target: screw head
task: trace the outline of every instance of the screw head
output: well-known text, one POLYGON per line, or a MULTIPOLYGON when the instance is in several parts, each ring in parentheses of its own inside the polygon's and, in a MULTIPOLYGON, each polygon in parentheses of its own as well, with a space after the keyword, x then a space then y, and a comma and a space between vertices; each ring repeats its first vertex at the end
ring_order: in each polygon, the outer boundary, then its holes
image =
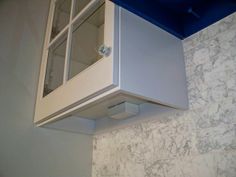
POLYGON ((107 47, 107 46, 103 44, 103 45, 100 46, 98 50, 99 55, 103 56, 104 57, 108 57, 110 55, 111 51, 111 47, 107 47))

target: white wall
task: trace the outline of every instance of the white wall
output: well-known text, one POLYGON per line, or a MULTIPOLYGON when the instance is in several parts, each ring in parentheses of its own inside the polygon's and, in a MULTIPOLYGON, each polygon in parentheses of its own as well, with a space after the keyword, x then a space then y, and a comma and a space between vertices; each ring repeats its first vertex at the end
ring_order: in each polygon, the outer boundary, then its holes
POLYGON ((43 39, 45 29, 47 12, 49 4, 48 0, 1 0, 0 3, 0 97, 0 177, 91 177, 92 139, 86 135, 73 134, 41 128, 35 128, 33 124, 33 118, 36 89, 43 39))

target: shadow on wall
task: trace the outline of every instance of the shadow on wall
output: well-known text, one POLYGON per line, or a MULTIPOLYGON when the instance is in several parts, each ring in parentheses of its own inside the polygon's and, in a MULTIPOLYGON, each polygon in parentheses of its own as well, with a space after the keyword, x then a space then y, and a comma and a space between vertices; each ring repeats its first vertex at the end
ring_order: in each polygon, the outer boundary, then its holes
POLYGON ((37 0, 2 0, 0 3, 0 21, 1 25, 0 32, 1 36, 0 45, 0 111, 1 115, 0 120, 0 176, 3 177, 44 177, 48 176, 53 177, 66 177, 64 176, 75 177, 80 176, 87 177, 91 177, 92 141, 91 137, 84 135, 80 135, 34 127, 33 120, 34 108, 37 84, 40 61, 49 4, 49 0, 45 1, 37 0))

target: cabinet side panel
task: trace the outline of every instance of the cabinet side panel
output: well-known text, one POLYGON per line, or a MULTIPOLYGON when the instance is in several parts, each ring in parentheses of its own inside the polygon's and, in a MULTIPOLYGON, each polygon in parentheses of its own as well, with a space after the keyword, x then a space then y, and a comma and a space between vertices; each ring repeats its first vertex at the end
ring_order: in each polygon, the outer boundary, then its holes
POLYGON ((184 58, 182 44, 181 40, 162 30, 158 27, 131 13, 124 9, 121 9, 120 22, 120 51, 121 89, 152 101, 178 108, 187 108, 188 103, 187 94, 185 70, 184 58))

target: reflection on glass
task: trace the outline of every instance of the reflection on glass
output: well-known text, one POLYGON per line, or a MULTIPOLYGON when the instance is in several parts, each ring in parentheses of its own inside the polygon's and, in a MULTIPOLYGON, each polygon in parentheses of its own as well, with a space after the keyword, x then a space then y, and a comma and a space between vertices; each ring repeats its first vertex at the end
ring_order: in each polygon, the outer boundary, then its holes
POLYGON ((69 23, 70 15, 71 4, 71 0, 57 0, 55 5, 55 9, 54 13, 52 29, 51 35, 51 39, 52 39, 69 23))
POLYGON ((74 14, 73 16, 77 15, 91 0, 75 0, 75 7, 73 15, 74 14))
POLYGON ((61 85, 62 85, 63 81, 64 68, 65 58, 66 48, 66 44, 67 38, 66 40, 66 35, 63 35, 62 38, 57 41, 54 45, 49 48, 49 51, 47 63, 46 74, 44 84, 44 89, 43 96, 45 96, 47 95, 61 85))
POLYGON ((74 27, 72 37, 71 52, 69 64, 69 71, 68 75, 69 79, 70 79, 103 57, 98 54, 98 48, 103 44, 104 40, 104 5, 103 5, 100 7, 89 17, 81 24, 74 27))

